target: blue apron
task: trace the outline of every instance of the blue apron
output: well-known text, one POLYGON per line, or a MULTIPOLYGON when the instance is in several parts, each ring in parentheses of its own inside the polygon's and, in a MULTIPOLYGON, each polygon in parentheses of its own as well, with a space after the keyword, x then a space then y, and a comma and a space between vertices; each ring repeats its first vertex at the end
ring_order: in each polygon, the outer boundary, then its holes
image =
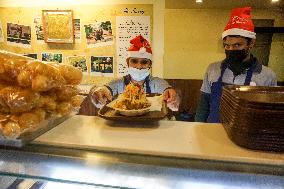
MULTIPOLYGON (((145 79, 146 89, 146 93, 149 94, 151 93, 150 82, 149 76, 148 75, 145 79)), ((125 86, 129 84, 131 81, 131 76, 129 75, 127 75, 122 78, 124 78, 124 82, 125 86)))
MULTIPOLYGON (((221 68, 221 74, 217 82, 214 82, 211 87, 210 106, 210 111, 207 120, 208 123, 218 123, 220 122, 219 111, 219 107, 221 99, 222 91, 223 86, 227 84, 222 82, 223 75, 226 69, 228 64, 224 63, 222 63, 221 68)), ((244 85, 250 85, 251 80, 253 72, 254 66, 251 66, 247 72, 247 74, 245 80, 244 85)))

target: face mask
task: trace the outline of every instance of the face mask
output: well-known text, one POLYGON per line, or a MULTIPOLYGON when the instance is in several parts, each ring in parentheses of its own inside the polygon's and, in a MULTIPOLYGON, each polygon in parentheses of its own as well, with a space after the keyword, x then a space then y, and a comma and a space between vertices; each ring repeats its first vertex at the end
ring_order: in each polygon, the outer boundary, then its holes
POLYGON ((247 57, 248 53, 249 52, 245 49, 241 49, 243 50, 225 50, 226 58, 226 59, 228 63, 233 63, 231 64, 235 63, 238 64, 239 62, 239 64, 243 62, 243 60, 247 57))
POLYGON ((136 81, 141 81, 143 80, 150 74, 149 69, 145 68, 147 69, 139 69, 131 67, 129 67, 128 70, 128 72, 132 78, 133 79, 136 81))
POLYGON ((226 56, 226 60, 228 63, 228 67, 235 75, 239 75, 242 73, 251 66, 252 61, 249 60, 245 62, 242 61, 247 57, 248 53, 248 51, 244 49, 241 50, 225 50, 226 56))

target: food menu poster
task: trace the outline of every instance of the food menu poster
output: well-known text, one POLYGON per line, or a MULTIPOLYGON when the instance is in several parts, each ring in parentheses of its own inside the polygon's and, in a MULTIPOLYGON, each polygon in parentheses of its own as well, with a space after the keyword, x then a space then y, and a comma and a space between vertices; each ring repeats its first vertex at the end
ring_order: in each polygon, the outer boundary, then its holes
POLYGON ((116 19, 116 46, 117 68, 117 77, 120 77, 128 74, 127 69, 126 59, 127 55, 127 49, 129 48, 130 44, 130 40, 140 34, 146 39, 150 42, 150 16, 117 16, 116 19))

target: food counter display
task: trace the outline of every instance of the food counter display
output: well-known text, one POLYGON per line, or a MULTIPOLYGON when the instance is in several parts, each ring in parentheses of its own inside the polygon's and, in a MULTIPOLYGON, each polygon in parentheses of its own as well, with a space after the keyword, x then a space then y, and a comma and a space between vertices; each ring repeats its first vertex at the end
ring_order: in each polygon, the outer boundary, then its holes
POLYGON ((2 179, 10 177, 25 178, 43 181, 70 184, 99 188, 284 188, 284 153, 254 151, 240 147, 231 142, 221 124, 213 124, 173 121, 164 120, 153 122, 135 122, 109 121, 96 116, 85 116, 77 115, 70 118, 24 147, 20 148, 0 147, 0 174, 2 179))
POLYGON ((52 183, 55 188, 87 188, 222 188, 284 188, 284 153, 254 151, 242 148, 236 145, 230 140, 221 124, 212 124, 171 121, 167 120, 170 115, 162 97, 155 94, 145 94, 143 88, 137 84, 129 84, 123 93, 107 105, 102 107, 96 116, 71 115, 79 108, 83 98, 80 94, 78 87, 82 78, 81 71, 67 65, 44 62, 27 58, 10 52, 0 51, 1 66, 5 69, 0 78, 0 167, 0 189, 13 188, 30 189, 41 188, 48 189, 52 183))

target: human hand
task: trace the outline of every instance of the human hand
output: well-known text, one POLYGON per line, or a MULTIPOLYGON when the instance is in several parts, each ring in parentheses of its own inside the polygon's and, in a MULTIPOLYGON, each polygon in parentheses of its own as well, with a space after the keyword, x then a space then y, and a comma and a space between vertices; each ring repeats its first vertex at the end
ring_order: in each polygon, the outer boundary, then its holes
POLYGON ((90 97, 92 102, 97 108, 101 108, 104 105, 109 101, 112 101, 112 97, 111 93, 107 87, 103 86, 99 87, 96 87, 92 89, 91 89, 90 93, 90 97))
POLYGON ((168 102, 167 103, 167 107, 173 111, 178 111, 179 106, 180 102, 180 99, 178 95, 174 89, 170 88, 164 91, 163 96, 164 101, 168 102))

